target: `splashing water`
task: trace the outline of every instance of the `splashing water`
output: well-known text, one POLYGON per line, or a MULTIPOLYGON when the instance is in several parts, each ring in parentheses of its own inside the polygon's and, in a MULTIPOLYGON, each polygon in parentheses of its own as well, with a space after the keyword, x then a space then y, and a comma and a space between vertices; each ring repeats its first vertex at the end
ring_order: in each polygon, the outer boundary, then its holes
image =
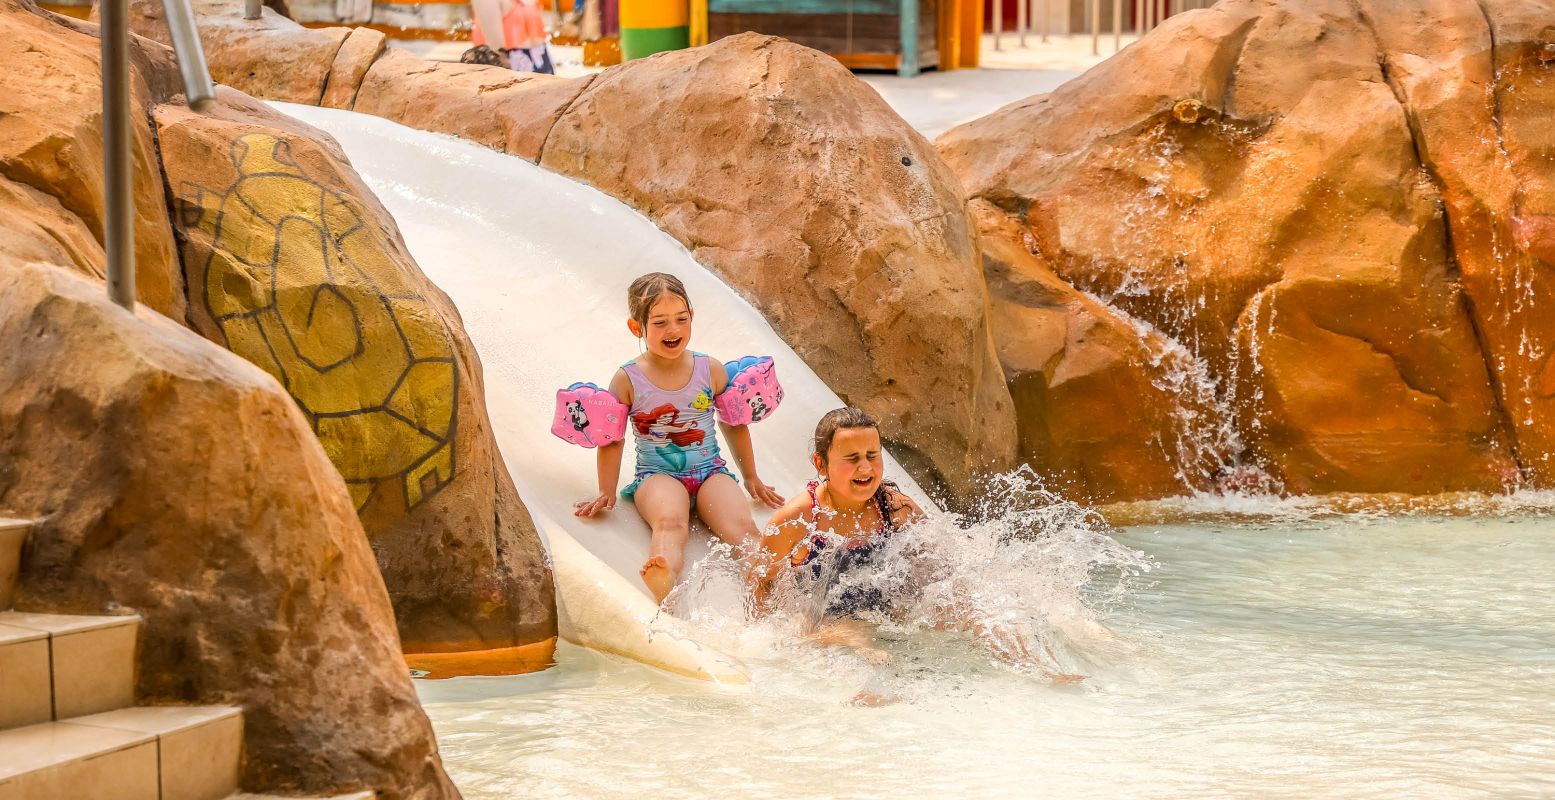
MULTIPOLYGON (((687 635, 758 662, 775 647, 802 660, 818 657, 817 648, 878 663, 924 646, 925 636, 939 647, 960 647, 979 658, 1043 677, 1075 673, 1125 647, 1104 623, 1109 610, 1126 601, 1132 584, 1152 567, 1148 557, 1117 542, 1100 516, 1045 489, 1030 467, 988 479, 982 500, 965 516, 937 513, 882 538, 868 563, 842 566, 843 538, 810 530, 828 541, 813 569, 796 570, 775 580, 772 595, 759 611, 744 586, 748 560, 724 546, 692 567, 665 605, 677 618, 661 616, 654 635, 687 635), (865 606, 855 616, 875 627, 881 642, 877 648, 868 633, 834 623, 826 609, 848 604, 865 606)), ((869 675, 873 694, 891 670, 869 675)), ((912 686, 892 686, 895 696, 911 696, 912 686)))

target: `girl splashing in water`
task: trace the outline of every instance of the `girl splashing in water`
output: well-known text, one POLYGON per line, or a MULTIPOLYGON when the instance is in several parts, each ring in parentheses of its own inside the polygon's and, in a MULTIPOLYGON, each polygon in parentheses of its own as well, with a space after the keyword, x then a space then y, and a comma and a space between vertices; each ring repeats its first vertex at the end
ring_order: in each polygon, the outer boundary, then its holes
MULTIPOLYGON (((769 595, 773 581, 786 573, 814 580, 814 592, 825 592, 821 625, 811 637, 822 643, 850 645, 872 661, 884 660, 885 654, 871 646, 870 629, 859 618, 892 616, 894 602, 912 594, 913 586, 901 582, 902 572, 882 569, 888 557, 928 562, 927 545, 891 549, 890 536, 927 517, 914 501, 884 477, 883 450, 876 422, 858 408, 846 407, 826 413, 816 427, 812 462, 819 477, 809 482, 806 494, 796 496, 772 516, 763 545, 767 567, 757 589, 759 599, 769 595), (882 586, 882 574, 896 572, 896 585, 882 586)), ((1018 666, 1030 668, 1056 682, 1078 681, 1081 676, 1057 673, 1049 667, 1057 661, 1044 645, 1035 652, 1017 632, 965 608, 948 608, 936 628, 969 631, 984 641, 997 657, 1018 666)))
MULTIPOLYGON (((637 278, 628 289, 629 330, 643 342, 644 353, 616 371, 608 391, 630 408, 629 417, 637 454, 634 479, 620 494, 632 500, 651 530, 650 556, 639 572, 655 599, 662 603, 681 573, 692 510, 720 539, 737 548, 752 545, 758 534, 749 506, 721 454, 715 435, 714 398, 723 392, 730 381, 723 363, 689 349, 693 314, 688 295, 680 280, 666 273, 653 273, 637 278)), ((720 425, 751 497, 776 509, 784 499, 759 479, 748 427, 720 425)), ((624 444, 619 442, 598 449, 598 496, 574 504, 577 517, 592 517, 614 507, 624 444)))

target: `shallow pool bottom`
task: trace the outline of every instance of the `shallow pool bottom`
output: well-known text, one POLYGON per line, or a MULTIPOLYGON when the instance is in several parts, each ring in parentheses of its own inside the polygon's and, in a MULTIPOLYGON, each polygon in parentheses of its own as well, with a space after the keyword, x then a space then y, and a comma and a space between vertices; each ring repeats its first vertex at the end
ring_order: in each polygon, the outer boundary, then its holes
POLYGON ((1120 540, 1151 555, 1158 565, 1107 620, 1121 642, 1081 652, 1088 679, 1077 687, 1055 687, 997 664, 969 640, 926 633, 885 642, 893 661, 879 667, 846 653, 794 643, 751 661, 756 680, 747 690, 722 690, 564 644, 557 668, 530 676, 417 682, 449 770, 466 798, 779 798, 1104 797, 1439 798, 1555 797, 1555 517, 1504 518, 1333 518, 1317 521, 1146 526, 1123 530, 1120 540), (880 708, 850 705, 860 688, 895 698, 880 708))

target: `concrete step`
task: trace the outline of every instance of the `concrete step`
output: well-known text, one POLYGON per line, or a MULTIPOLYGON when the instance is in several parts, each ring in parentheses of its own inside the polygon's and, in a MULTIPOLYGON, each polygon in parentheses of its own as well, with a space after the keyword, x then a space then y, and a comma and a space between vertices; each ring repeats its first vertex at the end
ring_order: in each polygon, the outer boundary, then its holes
POLYGON ((4 650, 0 663, 17 662, 26 669, 0 671, 0 720, 12 714, 26 722, 56 721, 132 706, 134 696, 136 639, 140 621, 138 616, 79 616, 0 611, 0 649, 4 650), (7 708, 22 691, 37 692, 39 670, 47 679, 50 715, 37 720, 38 701, 34 693, 29 700, 16 700, 27 710, 14 712, 7 708), (37 656, 38 633, 47 638, 48 662, 40 662, 37 656))
POLYGON ((0 624, 0 730, 52 721, 53 713, 49 636, 47 632, 0 624))
POLYGON ((128 708, 0 732, 0 800, 74 800, 81 797, 108 800, 221 800, 231 795, 237 787, 241 750, 242 716, 238 708, 200 706, 128 708))
POLYGON ((60 722, 47 722, 0 732, 0 800, 50 800, 70 798, 92 798, 96 800, 159 800, 156 735, 60 722))
POLYGON ((16 582, 19 571, 20 552, 32 524, 28 521, 0 517, 0 611, 9 610, 12 606, 16 582))
POLYGON ((157 742, 157 769, 161 800, 222 800, 237 791, 242 747, 243 720, 240 708, 221 706, 167 706, 127 708, 71 719, 67 723, 130 733, 155 735, 157 742))

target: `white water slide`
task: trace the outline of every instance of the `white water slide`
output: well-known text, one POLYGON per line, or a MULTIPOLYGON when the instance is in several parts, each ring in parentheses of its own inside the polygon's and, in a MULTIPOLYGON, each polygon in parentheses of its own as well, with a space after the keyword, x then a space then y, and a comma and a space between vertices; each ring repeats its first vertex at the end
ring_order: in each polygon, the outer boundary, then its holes
MULTIPOLYGON (((602 192, 519 159, 444 135, 421 132, 373 116, 277 102, 276 108, 332 134, 396 220, 415 259, 427 276, 454 300, 483 363, 487 405, 503 457, 552 557, 563 639, 637 660, 672 672, 727 684, 745 683, 748 674, 737 658, 653 624, 656 609, 637 573, 648 554, 648 530, 628 500, 600 519, 582 521, 572 515, 572 503, 596 493, 595 452, 565 443, 549 434, 556 389, 581 380, 606 385, 615 368, 635 355, 638 343, 626 329, 625 287, 639 274, 663 270, 683 279, 696 311, 692 348, 728 361, 747 355, 773 355, 787 399, 774 416, 752 427, 760 475, 786 497, 801 490, 812 474, 808 447, 819 416, 843 403, 780 338, 755 309, 694 260, 684 247, 633 210, 602 192)), ((889 455, 887 471, 922 504, 925 496, 889 455)), ((708 554, 709 535, 694 532, 687 565, 708 554)), ((764 523, 771 511, 752 503, 757 522, 764 523)), ((623 486, 633 467, 629 451, 622 469, 623 486)))

